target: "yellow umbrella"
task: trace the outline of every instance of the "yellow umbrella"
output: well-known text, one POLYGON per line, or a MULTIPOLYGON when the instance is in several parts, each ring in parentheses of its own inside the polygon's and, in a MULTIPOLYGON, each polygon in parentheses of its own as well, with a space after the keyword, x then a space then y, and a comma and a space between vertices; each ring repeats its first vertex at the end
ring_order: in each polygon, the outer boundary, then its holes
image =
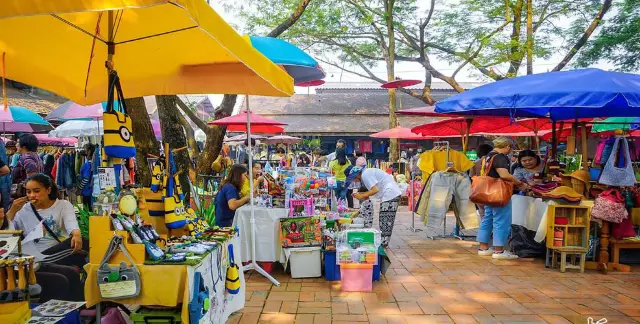
POLYGON ((147 95, 206 93, 243 94, 275 96, 291 96, 293 92, 293 80, 286 72, 265 57, 231 27, 203 0, 93 0, 71 1, 33 0, 4 0, 0 14, 0 54, 5 53, 5 77, 51 91, 82 105, 98 103, 107 100, 108 75, 104 63, 112 57, 113 67, 118 73, 126 97, 137 97, 147 95))

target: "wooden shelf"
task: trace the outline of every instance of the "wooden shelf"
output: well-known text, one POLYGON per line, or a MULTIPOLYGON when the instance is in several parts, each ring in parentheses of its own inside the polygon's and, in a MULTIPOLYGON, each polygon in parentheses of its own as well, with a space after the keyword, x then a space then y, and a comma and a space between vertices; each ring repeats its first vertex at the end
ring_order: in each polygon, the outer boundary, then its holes
POLYGON ((566 205, 551 205, 547 207, 547 235, 546 244, 547 248, 556 250, 561 249, 565 249, 586 248, 589 240, 590 212, 591 208, 586 206, 566 205), (556 218, 563 218, 569 224, 556 224, 556 218), (561 240, 556 240, 555 235, 557 230, 562 233, 561 240), (562 242, 560 246, 553 246, 558 242, 562 242))

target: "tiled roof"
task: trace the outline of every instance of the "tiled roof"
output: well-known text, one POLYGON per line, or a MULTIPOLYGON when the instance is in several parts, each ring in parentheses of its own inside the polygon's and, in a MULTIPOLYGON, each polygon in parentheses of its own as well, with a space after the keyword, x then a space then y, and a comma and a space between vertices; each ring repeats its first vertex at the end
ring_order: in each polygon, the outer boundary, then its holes
POLYGON ((20 106, 28 109, 40 114, 47 114, 65 102, 67 100, 58 96, 40 91, 34 91, 26 89, 22 90, 10 87, 6 87, 7 99, 8 106, 20 106))
MULTIPOLYGON (((387 115, 371 116, 355 116, 344 115, 340 116, 314 115, 308 115, 304 116, 298 115, 282 115, 269 117, 288 124, 284 128, 287 135, 323 135, 327 136, 332 135, 341 135, 366 136, 389 128, 389 119, 387 115)), ((399 125, 406 127, 413 127, 436 120, 438 118, 414 117, 399 117, 398 118, 399 125)))
MULTIPOLYGON (((388 115, 388 94, 384 92, 371 91, 371 92, 353 93, 355 92, 310 94, 297 94, 289 98, 250 96, 250 103, 252 111, 266 116, 275 115, 378 115, 388 115)), ((399 94, 403 109, 421 107, 427 105, 422 101, 417 99, 406 94, 399 94)), ((450 95, 434 93, 434 96, 439 100, 444 99, 450 95)), ((398 109, 401 108, 398 101, 398 109)))

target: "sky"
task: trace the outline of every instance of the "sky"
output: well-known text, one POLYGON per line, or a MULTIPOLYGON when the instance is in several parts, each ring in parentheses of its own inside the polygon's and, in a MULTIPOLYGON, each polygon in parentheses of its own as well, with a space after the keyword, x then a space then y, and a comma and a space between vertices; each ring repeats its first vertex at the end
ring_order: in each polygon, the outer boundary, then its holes
MULTIPOLYGON (((411 62, 396 62, 395 68, 396 76, 403 79, 415 79, 424 80, 424 70, 420 64, 411 62)), ((327 75, 325 82, 372 82, 371 80, 346 72, 334 67, 321 64, 327 75)), ((533 68, 535 73, 540 73, 550 71, 560 61, 565 54, 565 52, 560 51, 548 59, 535 59, 533 68)), ((228 12, 216 1, 212 0, 210 4, 226 21, 242 28, 242 21, 228 12)), ((451 75, 457 67, 449 64, 436 58, 431 58, 433 66, 445 75, 451 75)), ((456 76, 456 80, 461 82, 466 81, 482 81, 474 70, 470 68, 464 69, 456 76)), ((372 69, 373 73, 384 79, 386 78, 386 69, 383 62, 372 69)), ((419 11, 426 12, 429 7, 430 0, 417 0, 419 11)), ((439 6, 450 5, 458 0, 438 0, 436 6, 436 13, 439 6)), ((315 94, 315 88, 310 89, 297 87, 295 89, 296 93, 306 94, 308 91, 315 94)), ((614 67, 606 62, 602 62, 593 66, 599 68, 607 70, 614 67)), ((210 96, 213 103, 221 101, 222 96, 210 96)), ((443 82, 441 81, 434 78, 434 82, 443 82)), ((356 66, 349 69, 358 70, 356 66)))

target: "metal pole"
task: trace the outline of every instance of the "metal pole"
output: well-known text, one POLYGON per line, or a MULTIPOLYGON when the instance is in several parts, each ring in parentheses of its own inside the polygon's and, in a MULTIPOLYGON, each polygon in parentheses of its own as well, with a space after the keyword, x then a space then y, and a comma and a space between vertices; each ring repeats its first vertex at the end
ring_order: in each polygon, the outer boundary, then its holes
MULTIPOLYGON (((253 169, 253 154, 249 154, 249 163, 248 167, 250 190, 250 212, 251 234, 251 249, 252 253, 251 257, 252 261, 252 268, 268 279, 275 285, 279 287, 280 283, 263 269, 258 264, 256 260, 256 239, 255 218, 254 199, 253 195, 254 191, 253 174, 252 167, 253 169)), ((249 152, 252 152, 251 129, 250 115, 249 96, 245 95, 247 122, 248 148, 249 152)))

